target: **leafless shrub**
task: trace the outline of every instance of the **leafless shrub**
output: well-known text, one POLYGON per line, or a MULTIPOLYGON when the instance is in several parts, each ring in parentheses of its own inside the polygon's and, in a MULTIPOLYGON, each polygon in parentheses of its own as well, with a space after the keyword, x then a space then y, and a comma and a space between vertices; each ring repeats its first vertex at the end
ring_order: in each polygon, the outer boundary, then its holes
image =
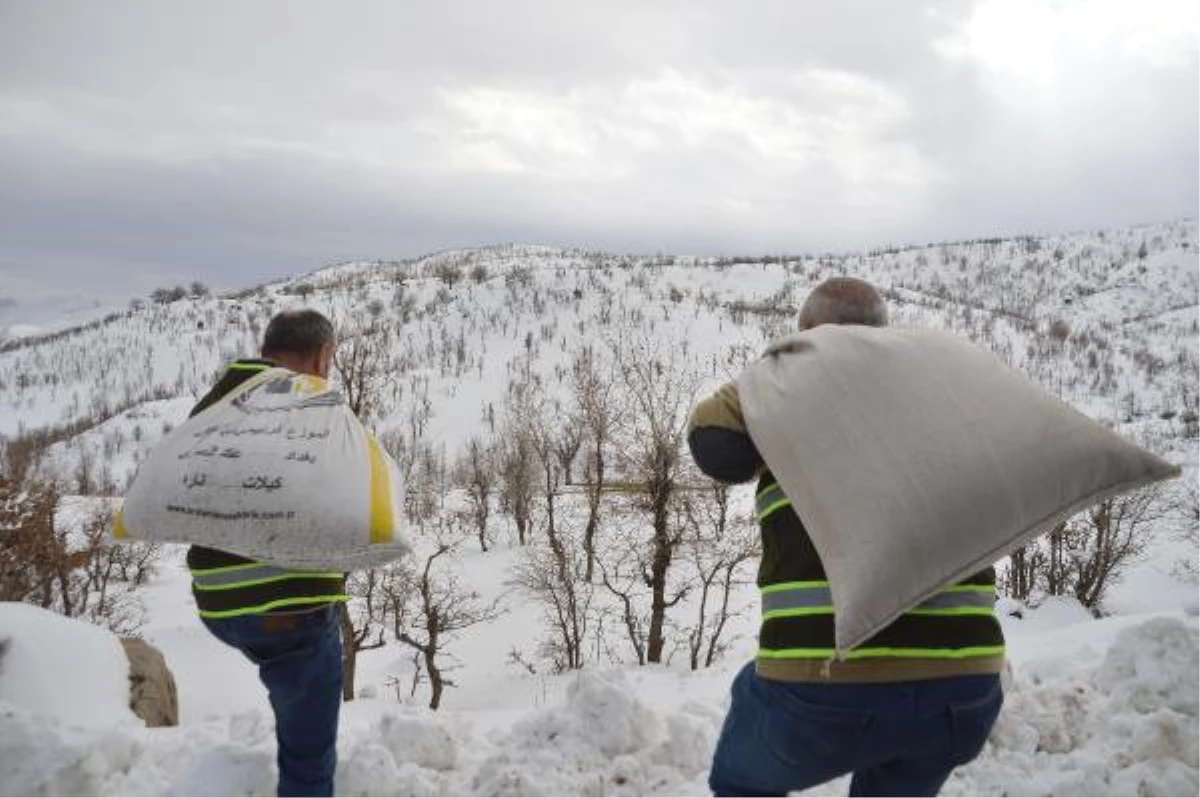
POLYGON ((388 350, 386 337, 381 326, 373 322, 367 326, 341 325, 340 338, 334 357, 333 365, 337 373, 349 407, 356 416, 365 423, 382 410, 381 401, 396 377, 388 365, 388 350))
POLYGON ((436 541, 431 552, 414 560, 406 560, 390 567, 383 589, 392 631, 398 641, 414 649, 420 657, 429 679, 431 693, 429 707, 435 710, 439 708, 445 687, 455 686, 446 676, 453 668, 443 661, 447 646, 455 634, 475 625, 493 620, 500 615, 500 598, 486 603, 477 591, 466 589, 452 564, 457 535, 443 523, 439 527, 436 541))
POLYGON ((67 615, 73 614, 73 597, 69 589, 69 574, 79 563, 71 559, 65 536, 55 529, 54 518, 58 500, 58 493, 49 485, 32 485, 26 490, 7 480, 0 483, 0 601, 26 601, 47 608, 54 608, 57 596, 67 615))
POLYGON ((1200 548, 1200 501, 1198 497, 1197 482, 1189 479, 1185 486, 1177 496, 1171 507, 1176 530, 1175 537, 1189 546, 1189 554, 1176 562, 1174 570, 1178 576, 1195 581, 1198 575, 1197 553, 1200 548))
POLYGON ((463 275, 463 271, 461 265, 455 261, 445 260, 438 263, 434 269, 434 274, 447 288, 451 288, 461 280, 463 275))
POLYGON ((513 583, 541 605, 544 611, 547 633, 542 645, 542 651, 557 672, 581 668, 585 660, 584 650, 592 619, 594 587, 583 579, 584 558, 578 540, 572 535, 559 530, 529 546, 513 570, 513 583))
POLYGON ((468 440, 466 448, 455 469, 456 482, 464 488, 470 505, 471 515, 482 551, 486 552, 488 548, 487 528, 491 509, 491 498, 498 480, 494 451, 477 436, 473 436, 468 440))
POLYGON ((643 611, 645 596, 649 583, 643 567, 644 557, 641 550, 643 543, 636 530, 625 524, 616 524, 610 535, 610 543, 597 559, 597 566, 600 572, 601 583, 620 605, 615 613, 639 665, 645 665, 647 661, 646 631, 648 620, 643 611))
POLYGON ((606 474, 605 449, 612 437, 617 415, 617 396, 611 367, 600 362, 598 354, 592 347, 584 347, 574 355, 571 372, 574 398, 579 409, 588 452, 584 477, 584 487, 588 505, 588 516, 582 540, 585 557, 584 579, 591 582, 594 576, 596 535, 600 525, 602 499, 606 474))
POLYGON ((521 420, 510 418, 502 428, 502 441, 498 449, 500 473, 500 506, 513 520, 517 530, 519 545, 525 545, 531 525, 536 475, 536 456, 528 429, 521 420))
POLYGON ((128 637, 136 635, 144 620, 144 609, 133 592, 137 585, 122 581, 123 564, 129 555, 120 544, 113 544, 109 538, 111 518, 107 510, 99 510, 83 520, 78 531, 58 528, 54 520, 60 499, 52 486, 34 484, 19 489, 10 482, 0 481, 0 600, 28 602, 73 618, 79 617, 128 637))
POLYGON ((159 564, 163 557, 163 547, 160 543, 141 541, 129 541, 111 547, 111 555, 114 561, 116 570, 116 578, 135 587, 142 586, 157 573, 159 564))
POLYGON ((1038 546, 1034 544, 1021 547, 1013 551, 998 575, 998 588, 1002 593, 1023 603, 1029 603, 1038 585, 1044 568, 1045 552, 1038 546))
POLYGON ((729 620, 738 614, 738 609, 730 606, 732 589, 743 582, 740 571, 745 563, 761 555, 757 530, 751 525, 731 518, 729 509, 730 487, 724 483, 712 482, 696 490, 686 493, 681 504, 687 527, 684 543, 685 557, 695 569, 699 588, 696 618, 687 635, 689 663, 692 670, 711 666, 725 650, 726 643, 722 638, 729 620))
POLYGON ((649 519, 649 547, 640 551, 644 558, 639 567, 651 592, 645 651, 646 661, 656 663, 663 661, 665 613, 686 595, 689 585, 670 588, 668 576, 683 538, 683 528, 673 522, 672 514, 681 483, 684 465, 683 450, 687 418, 699 379, 674 351, 666 358, 658 354, 660 348, 643 341, 613 347, 614 358, 628 405, 620 450, 635 504, 649 519))
POLYGON ((1047 332, 1051 339, 1062 345, 1070 336, 1071 332, 1070 325, 1065 321, 1061 319, 1057 319, 1049 325, 1047 332))
POLYGON ((1162 490, 1156 485, 1106 500, 1058 525, 1043 537, 1014 552, 1001 572, 999 586, 1005 594, 1022 601, 1036 601, 1039 595, 1072 595, 1086 608, 1098 614, 1109 590, 1131 566, 1141 558, 1151 540, 1154 527, 1169 511, 1162 499, 1162 490))
POLYGON ((382 587, 384 576, 380 569, 368 569, 350 573, 347 577, 346 586, 347 594, 351 596, 351 602, 341 604, 339 608, 339 621, 343 639, 343 700, 350 701, 356 697, 356 677, 357 655, 362 651, 377 649, 384 645, 384 615, 386 607, 382 587))
POLYGON ((584 648, 591 620, 592 585, 583 579, 586 559, 579 542, 571 531, 564 528, 556 508, 563 482, 564 470, 560 455, 562 431, 555 428, 553 420, 543 413, 530 416, 525 429, 536 457, 539 496, 544 533, 514 569, 515 583, 541 604, 545 610, 549 633, 544 641, 543 650, 558 671, 581 668, 584 661, 584 648))

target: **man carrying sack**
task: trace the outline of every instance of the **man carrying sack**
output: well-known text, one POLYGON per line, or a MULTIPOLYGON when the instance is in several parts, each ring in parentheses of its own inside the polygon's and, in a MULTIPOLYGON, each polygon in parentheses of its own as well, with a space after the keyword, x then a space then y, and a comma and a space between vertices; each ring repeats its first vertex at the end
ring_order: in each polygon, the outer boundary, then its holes
POLYGON ((763 356, 693 410, 688 441, 700 470, 725 483, 759 479, 756 505, 764 552, 759 574, 763 616, 757 660, 739 673, 709 778, 716 794, 785 794, 853 772, 850 795, 935 795, 953 770, 980 754, 1003 701, 998 673, 1004 668, 1004 638, 994 613, 994 562, 1098 502, 1180 474, 1180 468, 1122 437, 1036 385, 988 352, 956 336, 933 330, 888 328, 885 305, 875 288, 859 280, 839 278, 818 285, 801 310, 798 333, 772 341, 763 356))
MULTIPOLYGON (((853 773, 850 795, 935 795, 953 769, 979 755, 1003 701, 999 675, 1004 665, 1004 637, 993 613, 995 573, 990 566, 961 581, 927 609, 903 614, 859 649, 864 655, 837 660, 831 590, 824 567, 803 522, 749 435, 736 383, 729 383, 694 408, 687 437, 696 464, 710 477, 730 484, 758 478, 756 510, 761 530, 763 555, 758 575, 763 605, 759 657, 740 671, 732 687, 732 702, 715 752, 709 783, 715 795, 783 795, 853 773)), ((886 326, 887 314, 883 300, 873 286, 855 279, 833 278, 815 288, 800 312, 801 331, 824 325, 886 326)))
POLYGON ((328 381, 335 346, 333 326, 322 314, 307 309, 283 311, 268 323, 259 359, 234 361, 186 420, 160 442, 140 468, 115 519, 115 537, 192 545, 187 558, 199 615, 208 630, 257 664, 276 717, 278 795, 332 795, 343 676, 341 606, 346 601, 345 572, 380 566, 406 555, 411 548, 403 531, 403 484, 397 465, 328 381))
MULTIPOLYGON (((187 563, 193 575, 193 591, 202 622, 219 640, 239 650, 258 667, 275 715, 280 796, 332 796, 336 763, 336 744, 343 678, 342 641, 338 605, 350 599, 345 592, 345 574, 337 571, 300 571, 282 568, 195 544, 188 550, 187 563)), ((269 322, 261 350, 262 358, 236 360, 189 414, 193 417, 256 375, 276 367, 327 380, 335 347, 333 325, 315 310, 281 312, 269 322)))

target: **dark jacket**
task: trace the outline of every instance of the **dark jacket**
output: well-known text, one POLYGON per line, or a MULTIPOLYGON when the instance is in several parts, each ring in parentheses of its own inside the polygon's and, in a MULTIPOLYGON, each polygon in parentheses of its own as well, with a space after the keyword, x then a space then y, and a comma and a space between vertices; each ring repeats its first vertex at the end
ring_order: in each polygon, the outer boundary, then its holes
POLYGON ((764 599, 757 670, 763 677, 786 681, 906 681, 956 675, 1000 672, 1004 667, 1003 634, 993 612, 995 573, 992 567, 980 572, 944 593, 940 609, 918 609, 904 615, 852 652, 846 661, 834 661, 834 617, 825 571, 807 530, 760 455, 748 433, 735 384, 729 383, 694 408, 689 425, 688 443, 698 467, 711 478, 730 483, 745 482, 757 477, 756 512, 760 526, 763 552, 757 582, 764 599))
MULTIPOLYGON (((333 602, 349 601, 345 591, 345 575, 338 572, 293 571, 272 566, 226 552, 194 544, 187 553, 187 564, 193 576, 193 591, 201 617, 218 618, 267 612, 292 612, 317 608, 333 602)), ((254 375, 276 365, 267 359, 242 359, 232 363, 214 386, 192 409, 190 416, 194 416, 206 409, 254 375)))

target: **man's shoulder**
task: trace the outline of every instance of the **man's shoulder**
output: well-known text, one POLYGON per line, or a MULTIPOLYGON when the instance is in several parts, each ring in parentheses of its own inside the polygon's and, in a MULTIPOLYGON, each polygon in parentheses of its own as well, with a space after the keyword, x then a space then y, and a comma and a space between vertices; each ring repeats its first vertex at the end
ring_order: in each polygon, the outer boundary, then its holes
POLYGON ((689 427, 693 430, 708 427, 728 429, 744 433, 746 428, 737 386, 734 382, 728 382, 721 386, 716 392, 697 403, 693 411, 689 427))
POLYGON ((275 366, 274 362, 261 358, 241 358, 230 363, 207 394, 192 408, 189 417, 194 416, 218 401, 243 382, 258 373, 275 366))

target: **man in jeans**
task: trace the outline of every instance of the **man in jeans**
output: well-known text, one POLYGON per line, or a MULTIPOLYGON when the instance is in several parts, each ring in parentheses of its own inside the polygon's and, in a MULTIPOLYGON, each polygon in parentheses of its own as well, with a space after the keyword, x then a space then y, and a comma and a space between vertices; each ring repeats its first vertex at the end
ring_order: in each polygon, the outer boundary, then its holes
MULTIPOLYGON (((340 603, 347 601, 344 573, 287 570, 210 548, 191 546, 186 559, 193 578, 193 591, 202 622, 219 640, 238 649, 257 666, 275 714, 279 796, 332 796, 336 761, 336 745, 343 675, 340 603)), ((268 323, 260 358, 234 361, 212 389, 191 412, 199 413, 258 372, 275 367, 327 379, 335 347, 332 323, 314 310, 281 312, 268 323)))
MULTIPOLYGON (((687 438, 696 464, 710 477, 730 484, 758 478, 756 509, 764 550, 757 581, 762 593, 763 613, 758 660, 745 666, 733 682, 731 705, 715 753, 708 783, 716 795, 786 795, 852 773, 850 795, 935 795, 955 767, 979 755, 1003 702, 999 674, 1004 666, 1003 634, 993 612, 995 575, 992 567, 974 575, 899 618, 841 661, 830 658, 835 646, 832 600, 824 569, 806 529, 749 436, 734 382, 694 407, 687 438)), ((834 278, 815 288, 800 312, 801 331, 825 324, 886 325, 885 303, 872 286, 854 278, 834 278)))

